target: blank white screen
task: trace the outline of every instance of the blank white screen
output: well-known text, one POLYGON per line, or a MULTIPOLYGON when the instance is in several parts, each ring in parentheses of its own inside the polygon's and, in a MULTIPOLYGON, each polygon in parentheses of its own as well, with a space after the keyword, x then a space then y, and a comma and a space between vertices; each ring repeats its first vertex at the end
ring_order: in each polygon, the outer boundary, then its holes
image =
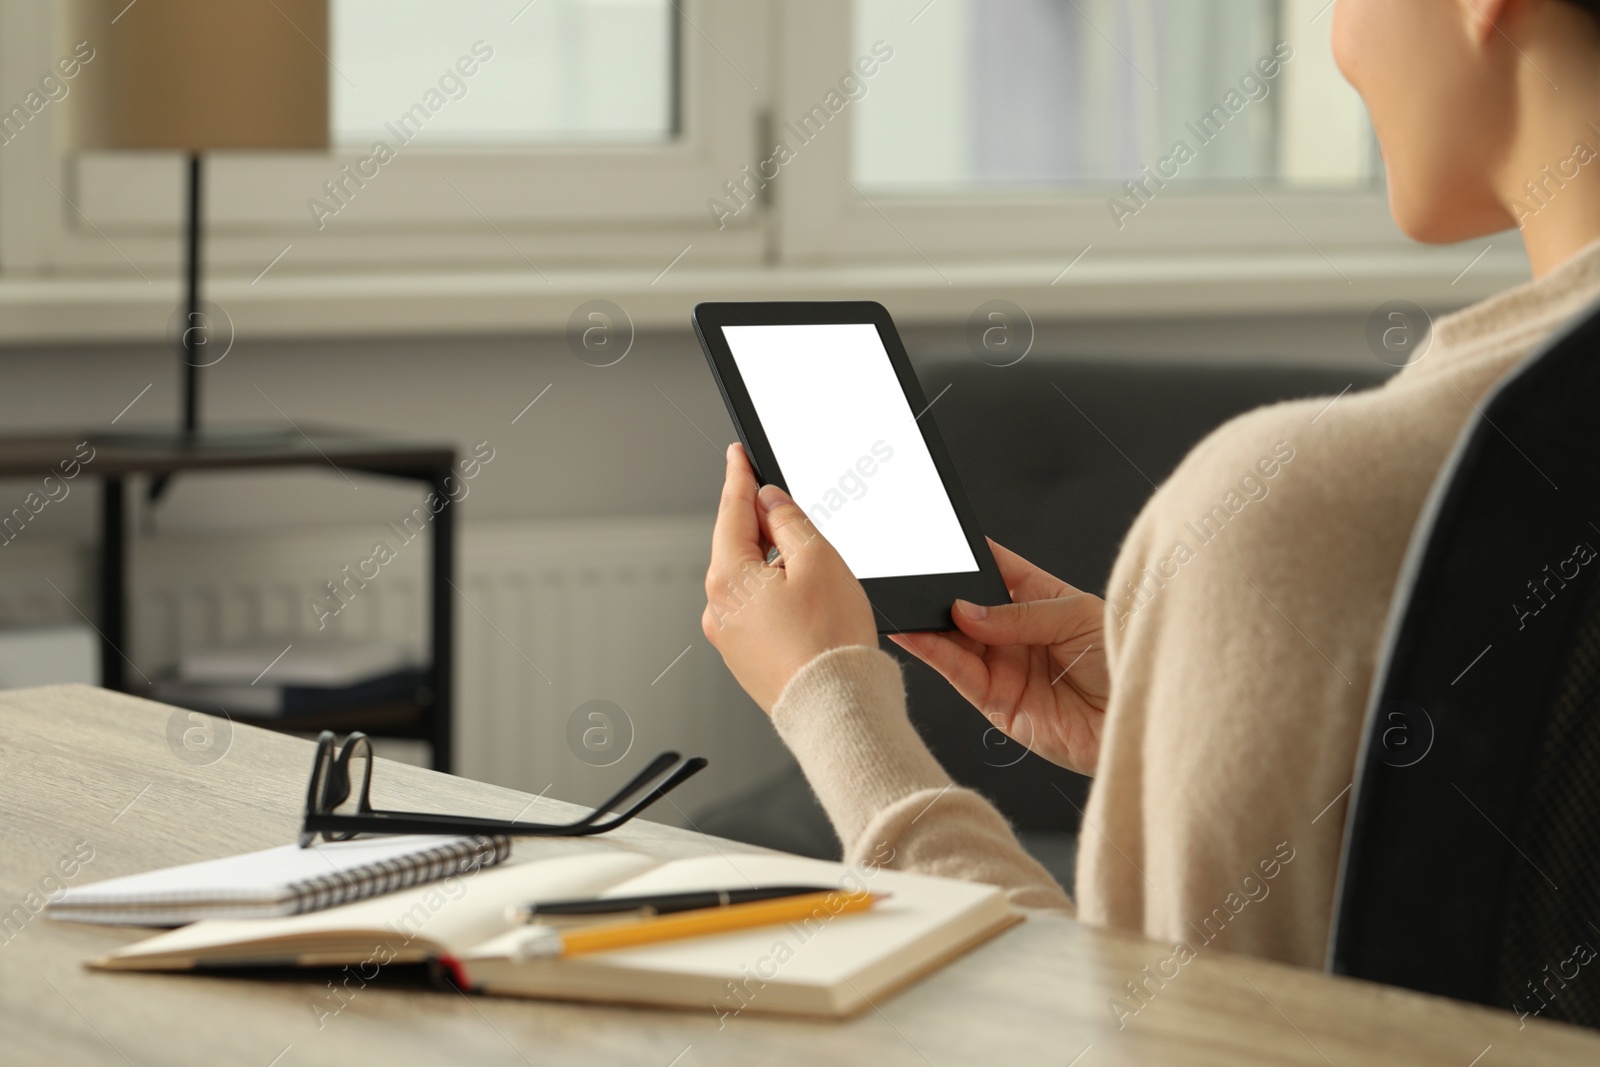
POLYGON ((869 323, 723 327, 732 355, 793 497, 860 579, 978 571, 978 566, 875 326, 869 323))

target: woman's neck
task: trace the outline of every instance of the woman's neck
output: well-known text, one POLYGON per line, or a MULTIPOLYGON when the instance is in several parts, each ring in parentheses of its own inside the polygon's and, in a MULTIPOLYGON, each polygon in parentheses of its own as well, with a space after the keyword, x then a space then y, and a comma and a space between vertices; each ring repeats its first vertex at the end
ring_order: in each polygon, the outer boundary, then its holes
POLYGON ((1600 73, 1591 33, 1524 40, 1517 80, 1518 123, 1496 185, 1503 202, 1520 227, 1534 277, 1543 277, 1600 236, 1600 73))
POLYGON ((1519 223, 1534 277, 1543 277, 1600 236, 1600 120, 1545 161, 1526 168, 1522 185, 1512 193, 1511 205, 1519 223))

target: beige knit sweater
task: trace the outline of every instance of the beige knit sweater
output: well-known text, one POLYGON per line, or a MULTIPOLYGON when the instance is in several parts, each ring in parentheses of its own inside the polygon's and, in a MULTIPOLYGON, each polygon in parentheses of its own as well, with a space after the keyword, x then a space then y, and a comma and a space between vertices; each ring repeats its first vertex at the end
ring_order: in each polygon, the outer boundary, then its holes
MULTIPOLYGON (((1273 405, 1232 420, 1200 443, 1152 498, 1127 535, 1108 588, 1106 626, 1112 693, 1096 778, 1085 813, 1076 875, 1079 917, 1203 951, 1206 944, 1316 967, 1324 962, 1349 787, 1392 590, 1413 526, 1436 474, 1487 390, 1556 327, 1600 296, 1600 241, 1545 277, 1438 321, 1426 354, 1376 390, 1273 405)), ((854 646, 821 654, 795 676, 773 709, 773 722, 812 782, 852 860, 1002 885, 1018 904, 1070 910, 1072 904, 1051 877, 1021 849, 1001 815, 979 795, 953 785, 909 724, 899 666, 881 650, 854 646)))

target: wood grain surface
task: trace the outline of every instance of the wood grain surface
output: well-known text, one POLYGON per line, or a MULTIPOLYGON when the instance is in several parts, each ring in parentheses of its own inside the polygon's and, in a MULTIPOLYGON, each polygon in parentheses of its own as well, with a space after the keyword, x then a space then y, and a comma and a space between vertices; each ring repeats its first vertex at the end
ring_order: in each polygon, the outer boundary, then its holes
MULTIPOLYGON (((851 1021, 836 1023, 619 1008, 499 999, 433 991, 386 973, 336 999, 326 972, 280 979, 90 972, 81 962, 148 932, 54 922, 28 912, 28 894, 168 865, 289 843, 297 830, 312 745, 245 725, 217 726, 208 749, 182 743, 189 712, 84 686, 0 692, 0 1009, 0 1061, 8 1065, 188 1064, 290 1067, 306 1064, 628 1065, 686 1067, 706 1064, 1109 1065, 1305 1065, 1309 1067, 1475 1067, 1600 1064, 1600 1035, 1510 1014, 1207 950, 1153 992, 1139 1013, 1118 1020, 1108 1006, 1145 967, 1172 954, 1169 947, 1041 913, 851 1021), (93 856, 65 880, 60 872, 90 848, 93 856)), ((374 774, 375 803, 508 818, 551 819, 573 810, 560 802, 388 762, 374 774)), ((692 832, 638 822, 604 840, 522 841, 515 859, 619 846, 669 858, 750 848, 692 832)))

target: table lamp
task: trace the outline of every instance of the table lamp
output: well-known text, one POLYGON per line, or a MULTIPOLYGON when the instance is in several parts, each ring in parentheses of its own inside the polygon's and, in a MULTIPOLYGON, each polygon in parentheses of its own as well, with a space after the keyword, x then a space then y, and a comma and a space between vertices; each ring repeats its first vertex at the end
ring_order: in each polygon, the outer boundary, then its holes
POLYGON ((97 41, 106 67, 103 102, 86 142, 104 148, 181 151, 187 154, 186 225, 186 309, 180 338, 183 442, 200 443, 200 374, 206 325, 201 308, 202 250, 202 157, 208 151, 327 149, 329 141, 328 0, 135 0, 106 0, 101 6, 109 25, 97 41))

